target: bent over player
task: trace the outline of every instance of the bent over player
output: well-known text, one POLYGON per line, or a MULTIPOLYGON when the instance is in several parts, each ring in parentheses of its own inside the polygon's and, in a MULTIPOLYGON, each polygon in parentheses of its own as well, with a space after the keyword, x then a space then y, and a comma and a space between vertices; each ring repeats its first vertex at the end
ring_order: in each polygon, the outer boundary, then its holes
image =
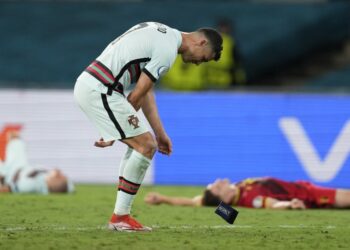
POLYGON ((153 83, 171 67, 178 53, 182 55, 182 61, 197 64, 214 60, 219 60, 222 48, 222 38, 218 32, 209 28, 202 28, 190 33, 181 32, 162 24, 153 22, 146 22, 134 26, 109 44, 98 58, 89 65, 76 81, 74 92, 75 98, 81 108, 99 131, 101 139, 94 144, 98 147, 111 146, 115 140, 119 140, 127 145, 128 149, 120 165, 118 192, 114 212, 109 223, 109 229, 120 231, 150 231, 151 229, 142 225, 130 216, 131 207, 135 196, 142 182, 156 150, 163 154, 170 155, 172 151, 172 144, 161 122, 156 105, 153 89, 153 83), (141 108, 154 133, 155 139, 139 117, 137 112, 141 108), (127 88, 133 89, 128 96, 124 96, 127 88))
POLYGON ((235 206, 254 208, 289 209, 322 208, 350 208, 350 190, 329 188, 318 186, 306 181, 299 181, 291 182, 269 177, 257 178, 246 179, 237 183, 232 183, 227 179, 218 179, 213 183, 208 185, 203 194, 193 198, 181 197, 172 197, 159 194, 154 192, 149 194, 145 197, 145 201, 149 204, 162 204, 196 206, 217 206, 222 201, 228 204, 235 206))

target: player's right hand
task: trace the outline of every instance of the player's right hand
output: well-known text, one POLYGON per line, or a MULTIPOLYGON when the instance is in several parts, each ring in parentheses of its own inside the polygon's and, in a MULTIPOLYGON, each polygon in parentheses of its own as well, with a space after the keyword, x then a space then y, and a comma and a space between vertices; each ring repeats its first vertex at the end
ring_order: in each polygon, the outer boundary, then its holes
POLYGON ((171 140, 168 136, 168 135, 164 133, 165 134, 159 135, 161 136, 156 136, 156 138, 158 146, 158 152, 159 152, 166 155, 170 155, 172 152, 172 144, 171 140))
POLYGON ((292 199, 291 202, 291 208, 294 209, 305 209, 306 207, 303 201, 295 198, 296 199, 292 199))
POLYGON ((103 138, 102 139, 101 137, 99 141, 95 141, 94 146, 103 148, 105 147, 112 146, 114 144, 115 140, 110 141, 106 142, 105 142, 103 138))

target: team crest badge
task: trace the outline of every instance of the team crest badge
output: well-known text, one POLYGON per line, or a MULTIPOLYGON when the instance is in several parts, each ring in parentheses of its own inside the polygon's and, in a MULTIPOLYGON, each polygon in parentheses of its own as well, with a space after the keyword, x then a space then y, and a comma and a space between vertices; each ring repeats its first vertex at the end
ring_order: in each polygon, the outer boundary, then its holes
POLYGON ((134 115, 130 115, 128 120, 129 124, 133 126, 135 128, 133 129, 139 128, 139 121, 138 117, 134 115))

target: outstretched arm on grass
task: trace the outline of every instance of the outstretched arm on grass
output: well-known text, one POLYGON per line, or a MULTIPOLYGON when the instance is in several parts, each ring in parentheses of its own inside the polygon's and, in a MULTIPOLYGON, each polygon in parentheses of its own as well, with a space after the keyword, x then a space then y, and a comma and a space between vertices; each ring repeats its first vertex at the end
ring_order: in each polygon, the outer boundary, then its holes
POLYGON ((265 198, 264 206, 265 208, 272 209, 282 209, 280 210, 287 209, 305 209, 306 207, 303 201, 298 199, 293 199, 289 201, 283 201, 268 197, 265 198))
POLYGON ((146 203, 152 205, 166 204, 176 206, 202 206, 202 201, 201 203, 202 198, 201 196, 197 196, 192 198, 184 197, 174 197, 163 195, 160 194, 155 192, 151 192, 146 195, 145 200, 146 203))

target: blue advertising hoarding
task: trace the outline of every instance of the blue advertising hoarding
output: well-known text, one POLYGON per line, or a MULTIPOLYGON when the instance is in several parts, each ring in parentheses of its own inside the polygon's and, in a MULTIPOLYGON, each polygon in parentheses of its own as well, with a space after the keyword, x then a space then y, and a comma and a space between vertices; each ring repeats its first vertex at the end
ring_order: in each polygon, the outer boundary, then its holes
POLYGON ((158 92, 157 101, 161 118, 167 131, 173 142, 173 154, 169 157, 158 154, 155 161, 154 183, 159 184, 201 185, 207 184, 218 178, 228 178, 233 181, 251 177, 271 176, 288 180, 308 180, 325 186, 344 187, 350 187, 350 162, 349 158, 350 150, 350 96, 340 95, 302 94, 257 94, 208 92, 202 93, 172 93, 158 92))

